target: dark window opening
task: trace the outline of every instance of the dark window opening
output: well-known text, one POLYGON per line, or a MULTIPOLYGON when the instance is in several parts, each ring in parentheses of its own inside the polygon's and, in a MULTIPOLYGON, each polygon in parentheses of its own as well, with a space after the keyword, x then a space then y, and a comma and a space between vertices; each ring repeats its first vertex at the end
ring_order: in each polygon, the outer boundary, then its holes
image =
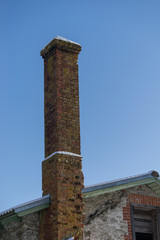
POLYGON ((153 240, 153 238, 152 234, 146 233, 136 233, 136 240, 153 240))

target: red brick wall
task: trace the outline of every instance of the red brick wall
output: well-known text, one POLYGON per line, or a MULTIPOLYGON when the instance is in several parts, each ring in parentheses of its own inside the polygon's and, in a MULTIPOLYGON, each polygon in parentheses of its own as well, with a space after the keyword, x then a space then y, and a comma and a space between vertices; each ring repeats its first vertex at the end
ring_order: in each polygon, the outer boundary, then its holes
POLYGON ((57 154, 50 159, 45 161, 44 161, 42 165, 43 181, 42 186, 44 195, 50 193, 51 197, 51 204, 49 208, 43 211, 41 222, 41 239, 49 240, 52 239, 62 239, 67 235, 73 233, 74 237, 77 233, 78 239, 82 239, 83 217, 83 206, 82 202, 83 198, 82 194, 83 182, 83 175, 81 169, 81 159, 76 157, 57 154), (43 233, 45 235, 42 237, 43 233))
POLYGON ((138 194, 131 193, 129 194, 128 194, 126 207, 123 207, 123 218, 128 224, 128 235, 124 236, 124 240, 132 240, 132 233, 131 216, 131 209, 130 205, 131 203, 134 204, 145 205, 157 207, 160 207, 160 198, 156 197, 140 195, 138 194))
POLYGON ((83 184, 82 161, 80 154, 80 134, 79 111, 79 92, 78 71, 78 67, 77 63, 78 59, 78 53, 82 50, 80 46, 70 42, 55 39, 40 53, 44 59, 44 98, 45 134, 45 157, 49 156, 53 153, 59 151, 71 152, 77 154, 77 156, 57 153, 53 156, 42 162, 42 187, 44 195, 50 194, 51 198, 51 204, 49 208, 41 213, 39 237, 40 240, 61 240, 65 237, 71 235, 75 237, 75 240, 83 238, 83 199, 82 194, 83 184))
POLYGON ((68 47, 68 42, 60 41, 54 42, 54 47, 51 51, 49 56, 44 55, 44 102, 45 134, 45 158, 51 154, 56 151, 66 151, 75 153, 80 154, 80 134, 79 111, 79 92, 78 69, 78 54, 82 48, 78 44, 75 50, 75 45, 71 44, 68 47))

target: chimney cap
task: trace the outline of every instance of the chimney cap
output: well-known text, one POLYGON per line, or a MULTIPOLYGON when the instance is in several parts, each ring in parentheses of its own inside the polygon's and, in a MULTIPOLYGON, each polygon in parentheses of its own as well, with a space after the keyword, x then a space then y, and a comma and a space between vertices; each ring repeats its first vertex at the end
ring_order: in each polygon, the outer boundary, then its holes
POLYGON ((79 53, 81 50, 81 45, 77 43, 60 36, 56 36, 54 39, 41 50, 40 55, 44 58, 51 54, 55 48, 57 48, 61 50, 72 52, 79 54, 79 53))

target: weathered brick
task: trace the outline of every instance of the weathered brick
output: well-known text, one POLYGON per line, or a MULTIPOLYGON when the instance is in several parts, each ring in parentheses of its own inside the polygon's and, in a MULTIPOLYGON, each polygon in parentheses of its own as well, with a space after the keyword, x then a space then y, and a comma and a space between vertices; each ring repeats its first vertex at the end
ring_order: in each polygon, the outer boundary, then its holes
MULTIPOLYGON (((58 151, 62 151, 74 153, 80 155, 80 133, 79 110, 79 92, 78 71, 78 67, 77 63, 78 59, 78 55, 81 49, 80 45, 71 42, 55 39, 44 48, 41 52, 41 54, 44 59, 44 103, 45 133, 45 156, 46 158, 53 153, 58 151)), ((50 194, 51 198, 51 206, 46 210, 42 211, 40 223, 40 233, 39 231, 40 240, 61 240, 66 236, 73 235, 78 240, 82 239, 83 231, 83 199, 82 194, 83 184, 82 161, 80 156, 74 156, 63 154, 57 154, 42 162, 42 187, 44 195, 50 194)))

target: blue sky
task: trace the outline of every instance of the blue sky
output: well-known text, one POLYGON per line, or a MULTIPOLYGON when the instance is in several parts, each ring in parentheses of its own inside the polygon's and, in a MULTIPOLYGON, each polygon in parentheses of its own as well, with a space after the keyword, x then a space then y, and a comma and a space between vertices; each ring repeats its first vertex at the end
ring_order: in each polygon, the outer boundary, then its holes
POLYGON ((41 1, 0 0, 0 27, 1 31, 0 46, 0 108, 1 112, 0 123, 0 144, 1 148, 0 186, 1 190, 0 201, 0 211, 35 198, 41 197, 41 163, 44 157, 44 131, 43 108, 43 60, 40 56, 40 51, 56 34, 82 44, 82 51, 79 56, 80 104, 81 139, 85 185, 97 183, 146 172, 154 168, 160 172, 160 62, 160 1, 138 0, 130 1, 126 0, 84 1, 41 1))

